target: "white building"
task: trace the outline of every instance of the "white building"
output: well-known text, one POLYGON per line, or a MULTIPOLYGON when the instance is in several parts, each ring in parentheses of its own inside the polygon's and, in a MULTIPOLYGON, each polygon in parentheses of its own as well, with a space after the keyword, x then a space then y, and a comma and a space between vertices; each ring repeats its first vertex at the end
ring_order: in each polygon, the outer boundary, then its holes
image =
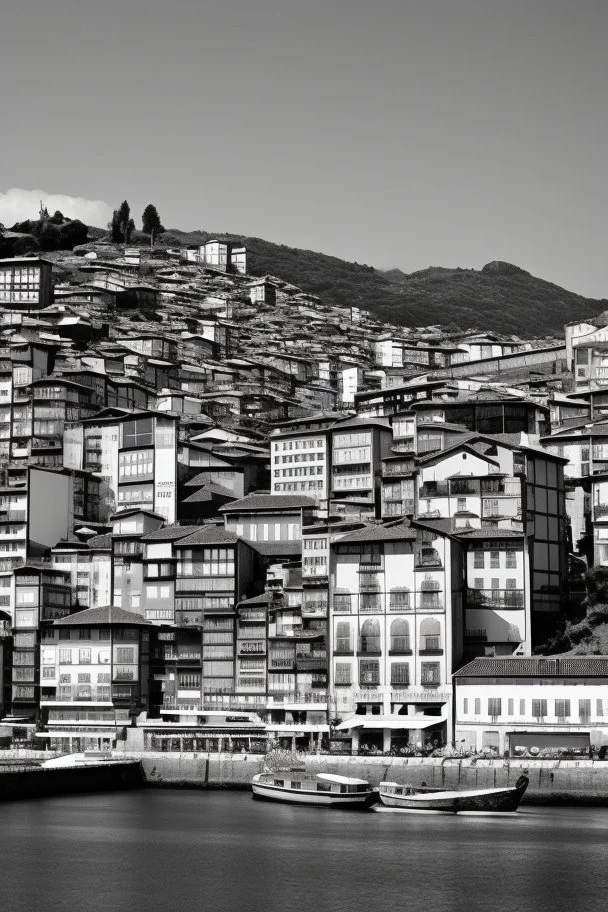
POLYGON ((492 748, 502 754, 507 751, 511 756, 534 756, 545 752, 555 756, 558 752, 587 751, 590 745, 600 746, 608 743, 608 656, 536 656, 529 658, 477 658, 454 674, 455 700, 455 740, 470 749, 492 748))

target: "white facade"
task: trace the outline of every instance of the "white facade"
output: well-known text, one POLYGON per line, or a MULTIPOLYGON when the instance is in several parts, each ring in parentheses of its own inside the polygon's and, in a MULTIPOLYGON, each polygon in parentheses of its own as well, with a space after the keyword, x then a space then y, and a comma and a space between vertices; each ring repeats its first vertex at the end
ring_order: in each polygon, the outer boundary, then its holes
POLYGON ((328 500, 328 480, 329 476, 327 439, 324 434, 317 432, 297 436, 271 438, 271 489, 273 494, 297 493, 312 497, 318 502, 328 500))

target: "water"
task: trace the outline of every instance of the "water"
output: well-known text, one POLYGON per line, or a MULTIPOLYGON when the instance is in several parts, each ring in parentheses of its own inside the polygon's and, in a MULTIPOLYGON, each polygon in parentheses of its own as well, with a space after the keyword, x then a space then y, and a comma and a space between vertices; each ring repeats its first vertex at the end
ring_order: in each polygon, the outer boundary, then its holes
POLYGON ((74 796, 0 805, 0 893, 2 909, 11 912, 188 912, 343 912, 477 910, 555 912, 605 908, 608 898, 608 866, 606 859, 608 808, 525 808, 514 818, 457 817, 343 812, 254 802, 247 793, 150 790, 119 794, 74 796))

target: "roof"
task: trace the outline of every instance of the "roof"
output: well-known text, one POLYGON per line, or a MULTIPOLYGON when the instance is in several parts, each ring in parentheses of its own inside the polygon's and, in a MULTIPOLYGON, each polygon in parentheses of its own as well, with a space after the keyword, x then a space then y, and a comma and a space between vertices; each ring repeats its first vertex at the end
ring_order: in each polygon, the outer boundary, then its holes
POLYGON ((220 545, 235 544, 241 539, 234 534, 226 531, 223 526, 221 527, 213 524, 209 524, 198 528, 191 534, 179 540, 178 546, 203 545, 220 545))
POLYGON ((371 524, 364 528, 347 533, 338 540, 336 544, 382 541, 409 540, 415 540, 417 537, 416 533, 412 528, 402 523, 394 526, 386 526, 371 524))
POLYGON ((242 599, 237 603, 237 607, 252 605, 258 605, 262 604, 265 605, 269 604, 274 600, 272 594, 268 592, 265 592, 261 594, 251 598, 242 599))
POLYGON ((458 531, 454 533, 457 538, 473 538, 478 539, 493 538, 497 539, 506 538, 522 538, 524 534, 523 531, 510 528, 482 527, 483 528, 458 531))
POLYGON ((187 537, 197 530, 200 527, 174 524, 176 525, 165 526, 141 536, 141 541, 146 542, 168 542, 187 537))
POLYGON ((594 676, 608 677, 608 656, 582 656, 578 657, 547 656, 533 656, 535 657, 476 658, 455 673, 454 677, 586 677, 594 676))
POLYGON ((114 606, 105 606, 86 609, 60 619, 53 621, 53 626, 89 626, 112 625, 149 626, 150 623, 137 614, 114 606))
POLYGON ((248 543, 259 553, 268 557, 288 557, 301 554, 302 546, 302 542, 300 538, 292 541, 284 541, 266 542, 252 541, 248 540, 248 543))
POLYGON ((220 508, 221 512, 238 512, 262 510, 266 510, 277 511, 291 509, 313 508, 317 505, 312 498, 300 495, 277 495, 253 493, 220 508))

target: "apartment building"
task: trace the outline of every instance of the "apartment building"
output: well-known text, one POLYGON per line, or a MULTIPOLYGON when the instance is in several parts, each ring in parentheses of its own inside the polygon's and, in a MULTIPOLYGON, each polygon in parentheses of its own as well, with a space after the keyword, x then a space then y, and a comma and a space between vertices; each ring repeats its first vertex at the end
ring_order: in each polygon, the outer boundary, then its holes
POLYGON ((469 552, 465 577, 467 629, 475 633, 484 647, 512 652, 517 649, 516 631, 523 636, 520 646, 528 653, 535 644, 542 643, 555 627, 563 609, 567 568, 566 563, 564 460, 537 448, 510 444, 496 438, 474 435, 448 450, 419 459, 417 519, 428 523, 449 521, 449 529, 461 539, 469 552), (485 576, 480 571, 486 568, 510 570, 509 574, 496 573, 485 576), (514 557, 512 551, 520 551, 514 540, 520 541, 523 554, 514 557), (504 641, 491 640, 502 630, 505 636, 504 641), (478 550, 494 552, 496 557, 479 555, 478 550), (508 561, 515 560, 516 567, 507 565, 507 552, 511 552, 508 561), (472 547, 472 538, 487 544, 472 547), (474 563, 483 559, 484 567, 474 563), (503 611, 516 612, 506 617, 503 611))
POLYGON ((301 494, 312 498, 326 510, 329 496, 331 467, 329 437, 327 426, 330 422, 319 421, 318 427, 313 426, 309 429, 302 423, 274 431, 270 434, 271 476, 271 490, 273 494, 301 494))
POLYGON ((177 431, 179 420, 177 416, 148 411, 125 412, 117 409, 106 409, 95 417, 67 426, 64 433, 64 465, 78 469, 88 469, 101 475, 105 483, 102 497, 105 504, 106 516, 113 511, 128 510, 139 507, 158 513, 168 523, 175 523, 177 507, 177 431))
POLYGON ((74 599, 74 609, 80 609, 102 607, 112 603, 112 536, 108 534, 87 536, 86 542, 79 540, 59 541, 51 550, 51 561, 53 568, 70 573, 70 584, 74 599))
POLYGON ((389 422, 381 419, 358 419, 354 418, 336 424, 331 430, 331 473, 330 510, 345 516, 357 514, 362 518, 370 518, 380 516, 381 508, 381 474, 382 458, 389 454, 392 438, 389 422))
POLYGON ((587 757, 591 744, 597 747, 608 744, 608 658, 600 656, 536 656, 527 658, 476 658, 454 674, 455 704, 455 740, 471 750, 494 749, 498 755, 521 756, 587 757))
POLYGON ((40 648, 41 632, 47 622, 63 618, 69 614, 72 602, 69 574, 58 570, 49 564, 30 561, 13 569, 15 600, 15 607, 13 624, 12 691, 11 697, 13 713, 31 719, 38 718, 41 700, 41 689, 47 676, 40 669, 40 648))
POLYGON ((363 747, 381 751, 429 740, 441 746, 452 739, 451 714, 451 675, 459 655, 461 615, 458 564, 458 545, 442 534, 403 523, 370 526, 345 534, 331 545, 330 617, 331 667, 330 674, 331 712, 338 720, 336 732, 349 732, 337 744, 357 750, 363 747))
POLYGON ((226 531, 241 537, 255 547, 257 551, 272 559, 278 560, 289 555, 301 556, 303 526, 310 524, 316 506, 314 500, 307 496, 258 493, 252 493, 246 497, 225 505, 219 512, 223 514, 226 531))
POLYGON ((39 309, 49 306, 52 302, 53 289, 52 284, 52 262, 36 257, 17 257, 0 260, 0 307, 12 310, 28 311, 32 309, 39 309))
POLYGON ((44 730, 39 736, 53 750, 65 751, 100 750, 113 748, 131 719, 150 708, 150 667, 151 631, 147 621, 115 606, 103 606, 84 610, 55 621, 41 631, 39 669, 44 730))

